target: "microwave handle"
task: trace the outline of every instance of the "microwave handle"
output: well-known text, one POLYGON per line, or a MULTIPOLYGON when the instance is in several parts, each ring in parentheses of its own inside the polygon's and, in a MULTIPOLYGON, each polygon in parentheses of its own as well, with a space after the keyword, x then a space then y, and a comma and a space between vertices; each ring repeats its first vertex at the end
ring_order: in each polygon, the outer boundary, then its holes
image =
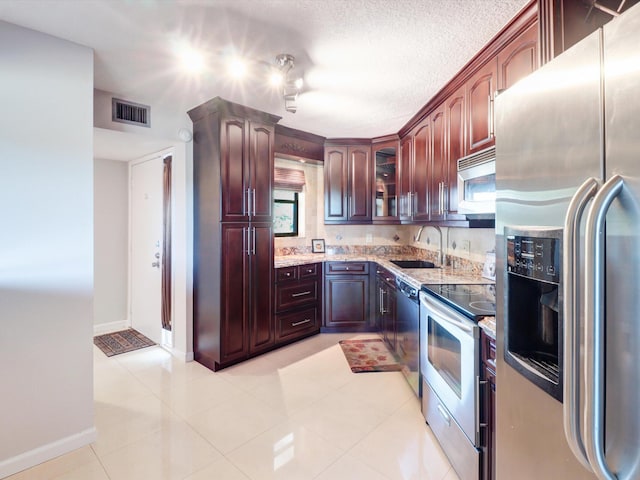
POLYGON ((446 307, 441 306, 440 302, 424 294, 425 295, 420 295, 420 303, 438 317, 438 320, 451 325, 467 333, 472 333, 473 329, 469 326, 452 318, 450 313, 447 311, 446 307))

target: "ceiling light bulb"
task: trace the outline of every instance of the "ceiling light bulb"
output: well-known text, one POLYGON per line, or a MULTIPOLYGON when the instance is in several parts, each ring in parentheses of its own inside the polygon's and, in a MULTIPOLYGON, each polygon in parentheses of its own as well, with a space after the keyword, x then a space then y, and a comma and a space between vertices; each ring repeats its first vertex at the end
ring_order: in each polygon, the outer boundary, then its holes
POLYGON ((191 73, 197 73, 201 72, 204 68, 205 64, 204 57, 202 53, 192 48, 185 48, 180 54, 181 62, 184 69, 185 70, 191 73))
POLYGON ((303 87, 304 82, 302 77, 300 77, 296 79, 294 83, 295 87, 299 90, 303 87))
POLYGON ((281 86, 284 82, 284 77, 282 73, 280 72, 272 72, 270 76, 269 82, 271 86, 277 87, 281 86))
POLYGON ((231 76, 238 79, 244 77, 247 71, 247 66, 246 62, 242 59, 237 57, 230 61, 229 66, 229 72, 231 76))

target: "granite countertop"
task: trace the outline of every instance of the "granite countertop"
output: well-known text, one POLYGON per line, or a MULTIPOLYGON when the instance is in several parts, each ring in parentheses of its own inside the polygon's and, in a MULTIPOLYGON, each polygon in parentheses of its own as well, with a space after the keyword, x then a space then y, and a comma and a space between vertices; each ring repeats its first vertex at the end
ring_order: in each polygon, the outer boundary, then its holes
POLYGON ((496 338, 496 324, 494 316, 486 316, 481 319, 478 323, 479 327, 489 336, 495 340, 496 338))
POLYGON ((370 261, 375 262, 409 283, 417 289, 423 284, 491 284, 495 282, 475 273, 464 269, 455 269, 449 266, 427 269, 419 269, 401 268, 393 264, 389 260, 413 260, 418 258, 414 256, 393 255, 389 256, 369 254, 297 254, 276 256, 274 262, 276 268, 329 261, 370 261))

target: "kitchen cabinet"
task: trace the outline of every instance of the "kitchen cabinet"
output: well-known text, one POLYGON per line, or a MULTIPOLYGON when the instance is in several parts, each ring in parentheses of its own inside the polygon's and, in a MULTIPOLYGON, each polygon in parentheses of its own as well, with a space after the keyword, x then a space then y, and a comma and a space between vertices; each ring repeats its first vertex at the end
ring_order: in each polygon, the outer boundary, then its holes
POLYGON ((397 138, 392 140, 374 142, 372 148, 372 152, 374 176, 374 183, 372 187, 374 200, 372 212, 372 220, 374 224, 398 223, 399 219, 398 210, 397 191, 399 170, 398 165, 398 159, 399 143, 397 138))
POLYGON ((421 122, 401 140, 400 218, 402 223, 424 222, 429 220, 429 192, 431 160, 432 156, 431 140, 432 132, 430 119, 428 118, 421 122))
POLYGON ((395 275, 377 264, 375 280, 376 290, 375 306, 376 328, 392 353, 396 352, 396 296, 395 275))
POLYGON ((480 424, 484 426, 482 436, 483 453, 482 472, 482 476, 483 480, 495 480, 496 429, 496 350, 496 340, 481 330, 481 379, 484 383, 484 395, 482 399, 480 424))
POLYGON ((445 147, 446 181, 445 199, 447 215, 447 219, 463 219, 462 215, 456 218, 458 206, 457 169, 457 160, 467 155, 466 146, 466 125, 465 121, 466 105, 465 88, 461 87, 444 102, 445 106, 445 119, 446 125, 445 129, 446 141, 445 147))
POLYGON ((373 170, 371 159, 371 144, 345 145, 330 142, 325 145, 325 160, 324 165, 325 185, 325 224, 341 224, 345 223, 362 224, 371 223, 373 170))
POLYGON ((494 96, 497 89, 497 59, 494 57, 472 74, 466 84, 466 93, 468 114, 467 117, 467 128, 468 136, 467 153, 470 154, 489 147, 495 144, 493 124, 493 106, 494 96))
POLYGON ((447 134, 446 129, 447 125, 445 115, 445 105, 439 105, 431 115, 431 123, 432 127, 430 177, 429 212, 429 221, 445 220, 447 212, 446 194, 449 183, 449 176, 447 148, 447 134))
POLYGON ((275 301, 275 320, 276 342, 280 344, 318 333, 320 329, 322 288, 322 263, 276 268, 275 301))
POLYGON ((214 371, 275 347, 275 334, 272 303, 273 257, 272 200, 274 126, 279 117, 235 104, 219 98, 215 98, 187 112, 193 121, 194 191, 194 274, 193 278, 194 358, 214 371))
POLYGON ((369 266, 368 262, 350 262, 330 261, 325 263, 324 292, 324 331, 365 331, 372 330, 373 326, 370 317, 369 266))
POLYGON ((498 90, 507 89, 521 79, 533 72, 538 68, 538 29, 536 23, 531 25, 499 52, 497 57, 498 65, 498 90))

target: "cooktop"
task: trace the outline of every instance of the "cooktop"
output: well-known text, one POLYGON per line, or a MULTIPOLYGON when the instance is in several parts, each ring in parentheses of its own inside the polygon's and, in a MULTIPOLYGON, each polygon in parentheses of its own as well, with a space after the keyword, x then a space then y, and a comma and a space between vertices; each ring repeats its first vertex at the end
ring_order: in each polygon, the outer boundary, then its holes
POLYGON ((495 316, 496 312, 495 301, 495 284, 423 284, 421 290, 434 296, 455 309, 464 315, 476 321, 485 316, 495 316))

